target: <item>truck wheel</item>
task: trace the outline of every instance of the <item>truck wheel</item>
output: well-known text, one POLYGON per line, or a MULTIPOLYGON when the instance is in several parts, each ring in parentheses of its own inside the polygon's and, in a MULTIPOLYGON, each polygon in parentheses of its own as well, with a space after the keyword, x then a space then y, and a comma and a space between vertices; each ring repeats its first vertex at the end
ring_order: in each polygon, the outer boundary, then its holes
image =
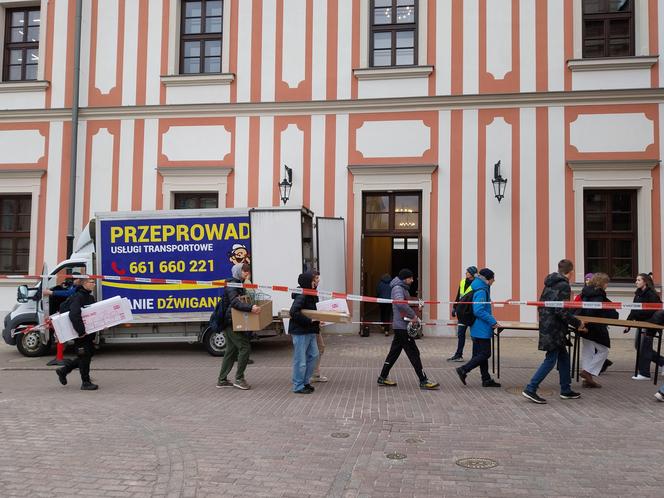
POLYGON ((203 336, 203 344, 205 348, 210 355, 218 357, 223 356, 225 351, 226 345, 226 340, 223 331, 216 332, 210 327, 208 327, 203 336))
MULTIPOLYGON (((46 355, 50 350, 50 342, 45 344, 43 341, 39 330, 34 330, 25 334, 16 335, 16 345, 20 353, 27 357, 37 357, 46 355)), ((24 324, 17 327, 17 332, 24 328, 31 326, 33 324, 24 324)))

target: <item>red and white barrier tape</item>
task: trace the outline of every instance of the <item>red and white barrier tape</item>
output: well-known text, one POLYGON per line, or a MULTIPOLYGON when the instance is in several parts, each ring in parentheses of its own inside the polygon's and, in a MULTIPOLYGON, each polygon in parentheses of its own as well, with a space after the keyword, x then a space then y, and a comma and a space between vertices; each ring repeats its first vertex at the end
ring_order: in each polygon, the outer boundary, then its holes
MULTIPOLYGON (((341 292, 296 288, 280 285, 268 285, 227 282, 223 280, 203 281, 205 280, 173 279, 108 275, 62 275, 61 278, 88 278, 102 280, 143 283, 196 285, 240 288, 276 292, 285 292, 316 296, 332 299, 337 298, 357 302, 363 302, 383 304, 405 304, 414 306, 435 305, 447 305, 460 304, 455 301, 421 300, 396 300, 366 296, 341 292)), ((662 303, 587 302, 581 301, 537 301, 508 300, 504 301, 493 301, 489 303, 499 307, 507 305, 555 308, 590 309, 639 310, 660 310, 664 308, 662 303)), ((31 275, 0 275, 0 279, 15 279, 40 280, 43 276, 31 275)), ((479 302, 467 302, 463 304, 479 304, 479 302)))

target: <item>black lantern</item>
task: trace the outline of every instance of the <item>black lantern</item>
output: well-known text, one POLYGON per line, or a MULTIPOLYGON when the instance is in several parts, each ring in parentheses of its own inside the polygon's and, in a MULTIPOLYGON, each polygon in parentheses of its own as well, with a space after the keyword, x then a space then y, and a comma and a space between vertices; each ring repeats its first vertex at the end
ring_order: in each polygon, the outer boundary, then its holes
POLYGON ((285 178, 277 185, 279 186, 281 199, 284 205, 286 204, 289 199, 292 185, 292 169, 285 165, 284 164, 285 172, 285 178))
POLYGON ((495 196, 499 203, 503 199, 507 183, 507 179, 502 177, 500 171, 500 167, 501 161, 498 161, 494 166, 494 177, 492 180, 493 187, 495 196))

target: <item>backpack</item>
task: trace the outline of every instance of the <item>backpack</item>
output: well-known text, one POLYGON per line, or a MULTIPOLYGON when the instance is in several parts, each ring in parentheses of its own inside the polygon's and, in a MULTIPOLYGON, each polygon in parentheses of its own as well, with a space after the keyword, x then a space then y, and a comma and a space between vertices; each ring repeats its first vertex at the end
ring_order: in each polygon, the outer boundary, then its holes
POLYGON ((224 327, 225 323, 226 305, 225 292, 224 295, 217 303, 210 317, 209 321, 209 325, 215 333, 222 331, 224 327))
POLYGON ((473 311, 473 305, 474 291, 471 291, 460 297, 458 304, 456 306, 456 312, 458 323, 464 325, 471 326, 475 323, 476 317, 473 311))

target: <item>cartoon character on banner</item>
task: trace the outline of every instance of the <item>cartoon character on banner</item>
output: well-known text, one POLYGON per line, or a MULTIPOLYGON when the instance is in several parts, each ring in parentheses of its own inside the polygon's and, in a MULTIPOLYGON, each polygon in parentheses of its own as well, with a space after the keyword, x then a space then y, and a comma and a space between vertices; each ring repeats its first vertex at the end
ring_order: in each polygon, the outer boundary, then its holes
POLYGON ((245 245, 241 244, 234 244, 231 251, 228 254, 229 260, 233 265, 238 264, 251 264, 250 255, 245 245))

